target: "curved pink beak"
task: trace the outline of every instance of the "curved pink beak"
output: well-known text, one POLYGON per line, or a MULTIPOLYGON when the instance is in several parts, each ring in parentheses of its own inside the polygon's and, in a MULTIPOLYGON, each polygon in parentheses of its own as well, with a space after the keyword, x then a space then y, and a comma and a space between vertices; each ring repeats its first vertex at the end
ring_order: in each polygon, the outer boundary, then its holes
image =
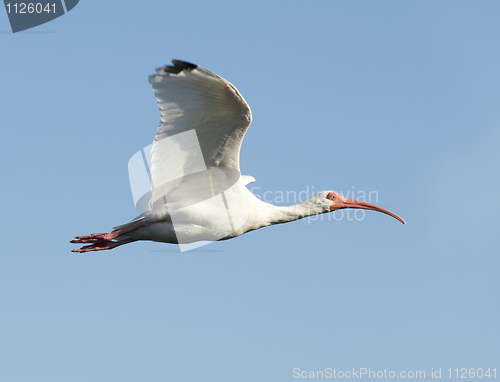
POLYGON ((342 203, 338 203, 338 207, 335 205, 331 205, 330 210, 332 211, 345 208, 364 209, 378 211, 393 217, 399 221, 403 224, 406 224, 405 220, 393 213, 385 209, 372 204, 355 200, 345 198, 342 203))

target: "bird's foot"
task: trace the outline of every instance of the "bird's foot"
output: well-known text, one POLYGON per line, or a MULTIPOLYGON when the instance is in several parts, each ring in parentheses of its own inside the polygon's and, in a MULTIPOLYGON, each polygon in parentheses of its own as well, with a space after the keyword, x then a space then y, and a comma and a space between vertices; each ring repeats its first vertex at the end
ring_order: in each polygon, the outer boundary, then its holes
POLYGON ((74 240, 69 241, 75 244, 92 244, 78 249, 71 250, 78 253, 104 250, 109 250, 121 245, 136 241, 135 239, 128 239, 116 241, 112 241, 122 235, 124 235, 142 227, 148 226, 150 223, 144 220, 131 224, 125 228, 116 230, 110 233, 98 233, 82 236, 76 236, 74 240))
MULTIPOLYGON (((88 245, 78 249, 73 249, 72 252, 82 253, 87 252, 105 250, 109 250, 121 245, 129 243, 136 240, 131 239, 120 241, 116 241, 100 240, 93 238, 92 239, 82 240, 72 240, 71 243, 87 243, 92 242, 92 245, 88 245), (94 239, 96 241, 90 241, 94 239)), ((93 235, 88 235, 91 236, 93 235)))

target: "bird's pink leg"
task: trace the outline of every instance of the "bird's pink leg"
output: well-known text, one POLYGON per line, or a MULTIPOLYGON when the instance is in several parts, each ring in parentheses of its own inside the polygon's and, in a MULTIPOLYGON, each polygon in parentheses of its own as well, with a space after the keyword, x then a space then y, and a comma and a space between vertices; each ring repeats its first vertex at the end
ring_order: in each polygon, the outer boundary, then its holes
POLYGON ((117 230, 110 233, 97 233, 89 235, 82 236, 78 236, 73 240, 69 241, 72 243, 92 243, 91 245, 85 246, 79 249, 72 250, 72 252, 86 252, 112 249, 118 246, 132 242, 137 240, 131 239, 124 240, 118 241, 112 241, 116 238, 120 236, 135 230, 141 227, 148 226, 150 223, 144 220, 133 224, 123 229, 117 230))
MULTIPOLYGON (((121 245, 136 241, 133 239, 127 239, 129 240, 118 241, 120 242, 112 241, 100 241, 96 242, 92 245, 84 246, 78 249, 73 249, 72 252, 82 253, 87 252, 95 251, 106 250, 112 249, 121 245)), ((80 241, 74 240, 70 242, 76 243, 80 241)))

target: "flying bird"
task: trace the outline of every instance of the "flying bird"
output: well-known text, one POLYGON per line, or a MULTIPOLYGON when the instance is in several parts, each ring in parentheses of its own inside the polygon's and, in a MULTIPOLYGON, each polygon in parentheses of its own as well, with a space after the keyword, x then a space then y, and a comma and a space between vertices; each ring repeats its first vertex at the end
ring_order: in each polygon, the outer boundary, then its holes
POLYGON ((188 244, 203 241, 226 240, 263 227, 297 220, 309 216, 326 213, 347 208, 378 211, 391 216, 405 224, 404 220, 396 214, 375 205, 347 198, 334 191, 323 191, 299 204, 291 206, 275 206, 261 200, 249 191, 245 185, 256 180, 252 177, 240 175, 239 154, 243 138, 251 123, 252 117, 250 108, 235 86, 221 77, 199 66, 184 61, 172 60, 172 64, 156 69, 156 74, 149 76, 161 113, 161 121, 151 149, 151 198, 145 212, 128 223, 115 227, 111 233, 98 233, 77 237, 70 243, 89 244, 72 252, 85 252, 107 250, 136 241, 145 240, 177 244, 188 244))

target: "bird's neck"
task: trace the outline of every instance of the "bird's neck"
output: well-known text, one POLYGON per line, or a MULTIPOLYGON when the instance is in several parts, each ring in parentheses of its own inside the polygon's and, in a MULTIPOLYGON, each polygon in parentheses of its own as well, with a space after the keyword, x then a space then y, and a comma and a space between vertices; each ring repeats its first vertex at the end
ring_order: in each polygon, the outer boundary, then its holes
POLYGON ((282 207, 283 206, 276 206, 272 205, 270 212, 269 217, 270 224, 277 224, 289 222, 301 219, 310 216, 320 214, 326 212, 322 206, 314 203, 310 200, 307 200, 303 202, 295 205, 282 207))

